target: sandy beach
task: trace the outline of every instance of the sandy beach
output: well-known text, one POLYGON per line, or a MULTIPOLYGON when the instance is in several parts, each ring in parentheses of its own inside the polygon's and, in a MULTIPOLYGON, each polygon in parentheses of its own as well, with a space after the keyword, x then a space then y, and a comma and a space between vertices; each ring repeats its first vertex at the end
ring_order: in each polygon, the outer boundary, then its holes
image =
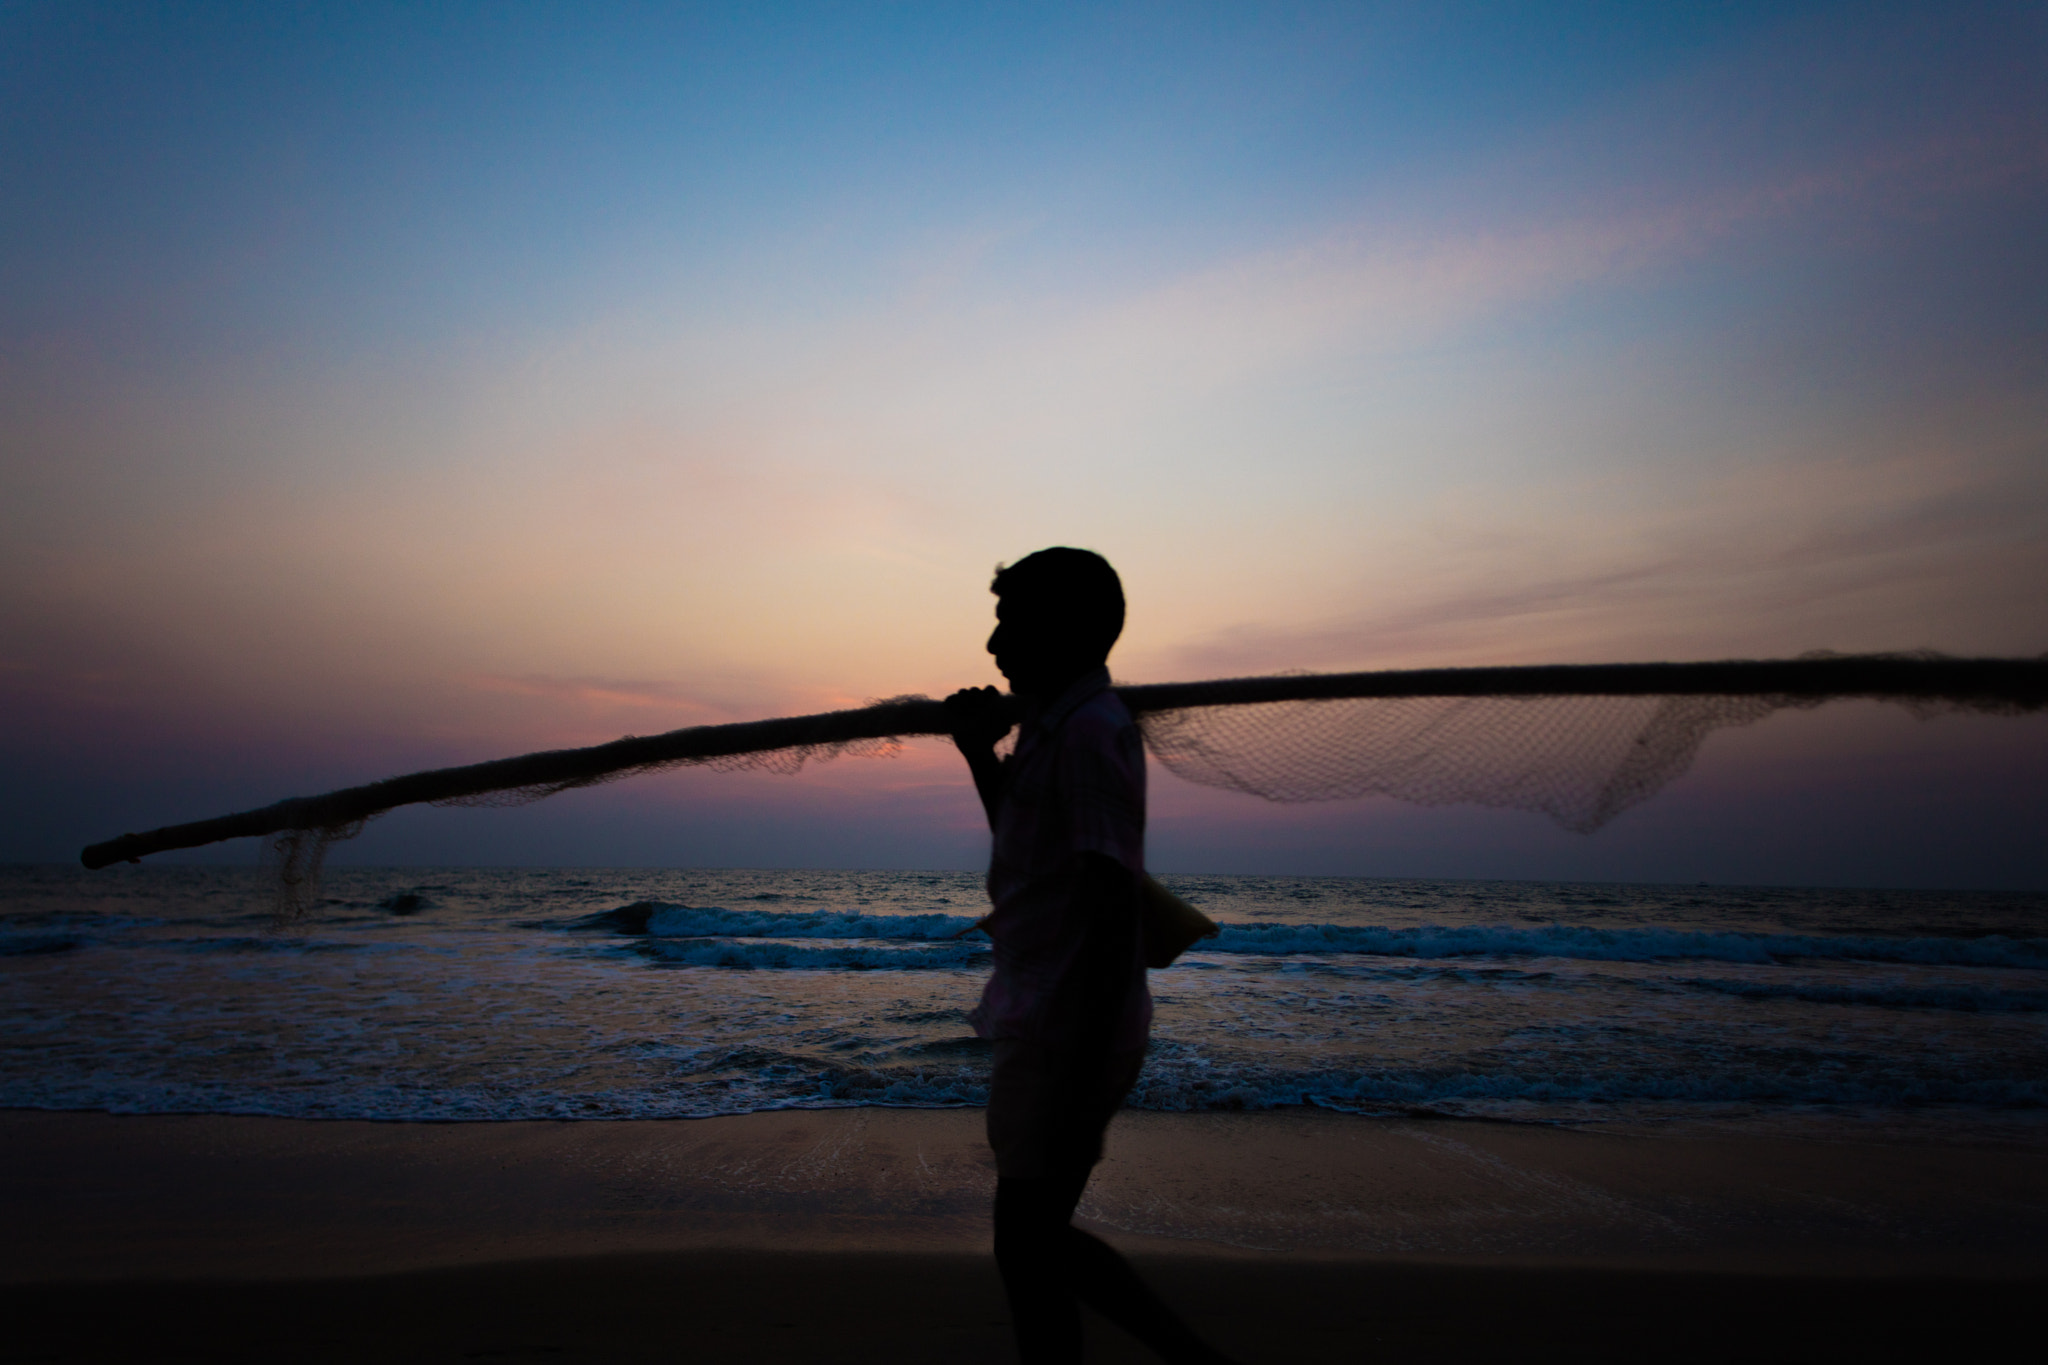
MULTIPOLYGON (((15 1111, 0 1113, 7 1226, 0 1271, 12 1332, 0 1360, 114 1360, 173 1351, 223 1359, 1000 1360, 1009 1358, 1004 1311, 987 1245, 986 1209, 992 1182, 976 1111, 854 1108, 672 1122, 399 1124, 15 1111)), ((2033 1146, 1874 1143, 1812 1138, 1629 1136, 1515 1125, 1354 1118, 1317 1112, 1187 1116, 1124 1114, 1083 1215, 1135 1257, 1177 1303, 1247 1361, 1540 1356, 1847 1359, 1988 1341, 2025 1320, 2048 1280, 2048 1155, 2033 1146)), ((1099 1359, 1146 1358, 1111 1328, 1096 1324, 1099 1359)))

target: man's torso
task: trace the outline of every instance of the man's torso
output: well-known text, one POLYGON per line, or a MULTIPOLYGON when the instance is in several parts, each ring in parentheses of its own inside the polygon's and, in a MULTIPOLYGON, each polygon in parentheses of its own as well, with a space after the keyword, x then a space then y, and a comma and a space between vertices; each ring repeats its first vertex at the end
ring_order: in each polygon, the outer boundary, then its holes
MULTIPOLYGON (((1107 856, 1129 872, 1134 887, 1144 868, 1145 771, 1142 737, 1122 702, 1108 686, 1107 670, 1097 670, 1024 724, 1017 748, 1005 764, 1003 801, 997 812, 988 887, 995 908, 984 925, 994 943, 994 972, 972 1020, 982 1037, 1072 1042, 1073 1023, 1056 1006, 1088 940, 1088 900, 1078 895, 1081 854, 1107 856)), ((1119 1051, 1143 1048, 1151 1012, 1141 952, 1134 951, 1129 987, 1109 1038, 1095 1041, 1119 1051)))

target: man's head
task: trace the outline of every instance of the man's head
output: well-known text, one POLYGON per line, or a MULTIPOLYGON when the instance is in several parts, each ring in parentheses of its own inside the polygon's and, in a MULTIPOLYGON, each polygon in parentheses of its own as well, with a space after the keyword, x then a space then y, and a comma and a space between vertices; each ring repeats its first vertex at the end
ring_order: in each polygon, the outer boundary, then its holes
POLYGON ((1091 551, 1056 546, 1037 552, 1010 566, 999 569, 990 587, 997 597, 998 625, 987 646, 1015 694, 1053 697, 1082 674, 1102 665, 1123 627, 1125 604, 1119 577, 1106 560, 1091 551))

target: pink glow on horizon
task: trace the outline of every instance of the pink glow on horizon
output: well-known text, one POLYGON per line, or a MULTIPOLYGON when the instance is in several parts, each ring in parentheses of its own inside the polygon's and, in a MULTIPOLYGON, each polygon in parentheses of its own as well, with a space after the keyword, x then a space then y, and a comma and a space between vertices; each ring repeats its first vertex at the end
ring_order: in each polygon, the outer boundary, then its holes
MULTIPOLYGON (((1 329, 0 758, 22 773, 0 857, 66 857, 107 820, 148 823, 421 767, 998 681, 984 652, 993 566, 1054 542, 1098 548, 1124 573, 1133 611, 1113 665, 1131 682, 1310 669, 1790 655, 1817 648, 2034 655, 2048 648, 2048 401, 2039 318, 2048 121, 2037 30, 1997 9, 1935 21, 1843 11, 1646 36, 1633 64, 1598 62, 1556 25, 1528 52, 1438 50, 1436 29, 1329 22, 1291 58, 1228 63, 1166 22, 1113 82, 1019 36, 1078 104, 1054 111, 1005 67, 925 87, 919 24, 868 39, 860 59, 887 81, 785 85, 780 40, 755 34, 767 66, 671 71, 653 42, 593 75, 524 55, 580 97, 511 112, 491 102, 503 56, 466 49, 432 96, 376 84, 376 44, 334 106, 236 106, 237 81, 329 57, 260 48, 223 60, 212 123, 158 43, 103 61, 127 20, 44 53, 73 75, 37 96, 61 142, 27 150, 1 329), (129 69, 148 127, 94 83, 129 69), (614 77, 646 101, 625 124, 604 120, 614 77)), ((903 759, 764 785, 633 787, 648 809, 806 809, 812 847, 842 818, 907 851, 928 818, 956 839, 961 780, 942 751, 915 744, 903 759)), ((1580 864, 1493 821, 1408 814, 1365 821, 1439 849, 1470 829, 1537 867, 1580 864)), ((1307 861, 1357 853, 1341 815, 1255 811, 1241 827, 1307 861)), ((1747 737, 1715 772, 1720 828, 1744 827, 1743 794, 1793 782, 1747 737)), ((1181 794, 1187 826, 1225 831, 1232 805, 1181 794)), ((1991 744, 1970 741, 1986 790, 2015 791, 1991 744)), ((1917 754, 1915 733, 1870 724, 1858 742, 1917 754)), ((1776 744, 1827 765, 1788 722, 1776 744)))

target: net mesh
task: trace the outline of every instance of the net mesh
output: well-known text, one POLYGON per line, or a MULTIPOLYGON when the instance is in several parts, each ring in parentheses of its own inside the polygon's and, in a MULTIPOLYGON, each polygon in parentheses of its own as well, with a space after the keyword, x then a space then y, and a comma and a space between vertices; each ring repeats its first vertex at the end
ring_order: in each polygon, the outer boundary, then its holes
MULTIPOLYGON (((424 804, 442 807, 506 808, 526 805, 568 791, 684 767, 700 767, 722 772, 759 771, 795 776, 807 763, 843 757, 890 757, 902 752, 903 736, 879 737, 803 744, 736 754, 676 757, 557 781, 534 783, 433 800, 424 804)), ((322 867, 331 845, 357 837, 373 816, 323 827, 282 829, 265 838, 263 863, 273 887, 275 913, 281 921, 294 921, 305 917, 320 900, 322 867)), ((922 696, 906 695, 869 703, 874 706, 926 701, 922 696)))
MULTIPOLYGON (((1148 712, 1139 718, 1149 752, 1184 780, 1282 802, 1310 802, 1380 795, 1420 805, 1472 804, 1545 814, 1572 832, 1591 833, 1686 773, 1708 735, 1717 730, 1751 725, 1781 711, 1812 709, 1838 697, 1762 693, 1738 695, 1561 695, 1353 698, 1189 707, 1148 712)), ((2017 716, 2039 709, 2035 700, 1992 695, 1884 696, 1867 697, 1899 706, 1921 719, 1958 712, 2017 716)), ((1878 657, 1910 662, 1940 662, 1933 650, 1878 657)), ((1818 651, 1809 660, 1840 658, 1818 651)))
POLYGON ((1467 803, 1542 813, 1573 831, 1589 833, 1683 774, 1712 730, 1755 723, 1786 705, 1818 704, 1762 697, 1631 697, 1571 696, 1350 699, 1189 708, 1148 714, 1140 720, 1149 751, 1166 767, 1185 780, 1284 802, 1307 802, 1380 795, 1426 806, 1467 803))
MULTIPOLYGON (((1644 696, 1572 695, 1366 698, 1193 706, 1139 713, 1138 721, 1151 756, 1183 780, 1285 803, 1315 802, 1380 795, 1419 805, 1473 804, 1543 813, 1573 832, 1590 833, 1683 775, 1712 731, 1754 724, 1781 710, 1817 708, 1829 697, 1760 695, 1644 696)), ((843 757, 890 757, 902 751, 902 735, 703 757, 670 758, 565 781, 535 784, 433 801, 440 806, 504 807, 527 804, 565 791, 688 766, 794 775, 808 763, 843 757)), ((2008 703, 1893 698, 1921 718, 1952 710, 2013 711, 2008 703)), ((909 694, 869 703, 876 707, 928 701, 924 696, 909 694)), ((1014 728, 998 752, 1014 744, 1014 728)))
MULTIPOLYGON (((677 757, 559 781, 535 783, 427 801, 427 805, 442 807, 507 808, 527 805, 565 792, 685 767, 699 767, 721 772, 760 771, 793 777, 808 763, 843 757, 892 757, 902 752, 903 736, 794 745, 754 752, 703 757, 677 757)), ((375 815, 331 825, 283 829, 265 837, 262 862, 272 881, 276 915, 280 920, 295 921, 309 914, 321 897, 321 870, 331 845, 356 838, 375 815)), ((927 700, 921 697, 898 697, 890 702, 927 700)))
POLYGON ((321 874, 327 852, 331 844, 352 839, 361 833, 371 817, 320 827, 282 829, 264 839, 262 861, 272 886, 274 916, 280 921, 294 921, 308 914, 320 898, 321 874))

